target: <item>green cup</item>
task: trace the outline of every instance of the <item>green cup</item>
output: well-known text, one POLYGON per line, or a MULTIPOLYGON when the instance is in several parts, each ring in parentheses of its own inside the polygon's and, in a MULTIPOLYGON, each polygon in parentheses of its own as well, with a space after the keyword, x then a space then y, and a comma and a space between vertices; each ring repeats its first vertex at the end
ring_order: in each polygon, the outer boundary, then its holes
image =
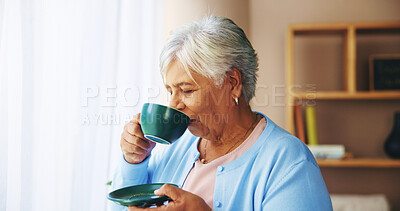
POLYGON ((141 117, 140 116, 141 126, 142 130, 145 138, 158 143, 165 144, 171 144, 181 136, 182 136, 188 126, 190 119, 187 115, 180 111, 173 108, 157 104, 149 103, 145 103, 142 108, 141 117))

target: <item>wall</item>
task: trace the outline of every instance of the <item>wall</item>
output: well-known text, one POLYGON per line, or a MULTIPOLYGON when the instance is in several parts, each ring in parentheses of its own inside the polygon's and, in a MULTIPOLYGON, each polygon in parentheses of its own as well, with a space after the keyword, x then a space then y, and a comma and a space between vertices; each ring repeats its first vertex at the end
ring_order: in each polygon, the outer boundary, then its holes
POLYGON ((200 19, 208 14, 213 14, 217 16, 223 16, 228 17, 241 27, 247 34, 249 30, 249 7, 248 0, 181 0, 164 0, 164 38, 166 38, 170 31, 184 24, 200 19))

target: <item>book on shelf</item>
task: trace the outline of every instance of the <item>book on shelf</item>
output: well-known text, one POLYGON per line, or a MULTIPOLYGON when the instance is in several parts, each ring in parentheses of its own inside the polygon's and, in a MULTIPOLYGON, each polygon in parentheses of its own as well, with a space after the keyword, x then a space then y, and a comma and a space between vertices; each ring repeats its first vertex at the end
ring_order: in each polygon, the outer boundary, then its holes
POLYGON ((303 112, 301 104, 297 104, 294 106, 295 120, 295 129, 297 138, 298 138, 305 143, 306 143, 305 131, 304 122, 303 112))
POLYGON ((343 158, 345 155, 345 146, 343 145, 330 145, 326 144, 328 145, 308 145, 308 147, 316 159, 317 158, 321 158, 338 159, 343 158))
POLYGON ((318 145, 317 123, 316 120, 316 111, 315 106, 306 105, 305 108, 305 115, 306 125, 307 139, 307 143, 310 145, 318 145))

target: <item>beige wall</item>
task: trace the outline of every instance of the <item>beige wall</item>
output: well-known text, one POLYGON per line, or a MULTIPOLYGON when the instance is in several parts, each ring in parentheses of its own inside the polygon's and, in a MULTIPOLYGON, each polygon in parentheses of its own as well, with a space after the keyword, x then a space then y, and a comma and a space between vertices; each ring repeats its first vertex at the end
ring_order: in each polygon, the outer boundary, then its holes
POLYGON ((241 27, 247 33, 249 29, 249 23, 248 19, 249 7, 248 0, 164 0, 164 37, 165 39, 171 30, 183 24, 189 23, 195 20, 200 19, 206 15, 211 14, 218 16, 223 16, 228 17, 241 27))
POLYGON ((170 30, 183 24, 199 19, 205 15, 210 14, 229 17, 244 29, 257 52, 260 60, 260 68, 258 84, 258 88, 256 92, 256 97, 252 103, 253 109, 266 113, 271 118, 281 126, 285 126, 284 109, 284 95, 285 45, 285 39, 287 26, 291 23, 330 22, 369 21, 387 21, 400 20, 400 0, 336 0, 332 1, 326 0, 218 0, 165 0, 164 5, 164 15, 165 19, 164 26, 164 37, 166 37, 170 30))

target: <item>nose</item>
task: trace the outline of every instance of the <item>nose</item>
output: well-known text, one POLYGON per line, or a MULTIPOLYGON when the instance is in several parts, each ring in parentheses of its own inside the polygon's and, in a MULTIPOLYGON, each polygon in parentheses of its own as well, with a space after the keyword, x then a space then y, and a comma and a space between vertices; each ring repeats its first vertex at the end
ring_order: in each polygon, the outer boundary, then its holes
POLYGON ((185 109, 185 105, 184 103, 176 94, 172 94, 171 96, 170 94, 169 105, 169 106, 173 108, 178 110, 183 111, 184 107, 185 109))

